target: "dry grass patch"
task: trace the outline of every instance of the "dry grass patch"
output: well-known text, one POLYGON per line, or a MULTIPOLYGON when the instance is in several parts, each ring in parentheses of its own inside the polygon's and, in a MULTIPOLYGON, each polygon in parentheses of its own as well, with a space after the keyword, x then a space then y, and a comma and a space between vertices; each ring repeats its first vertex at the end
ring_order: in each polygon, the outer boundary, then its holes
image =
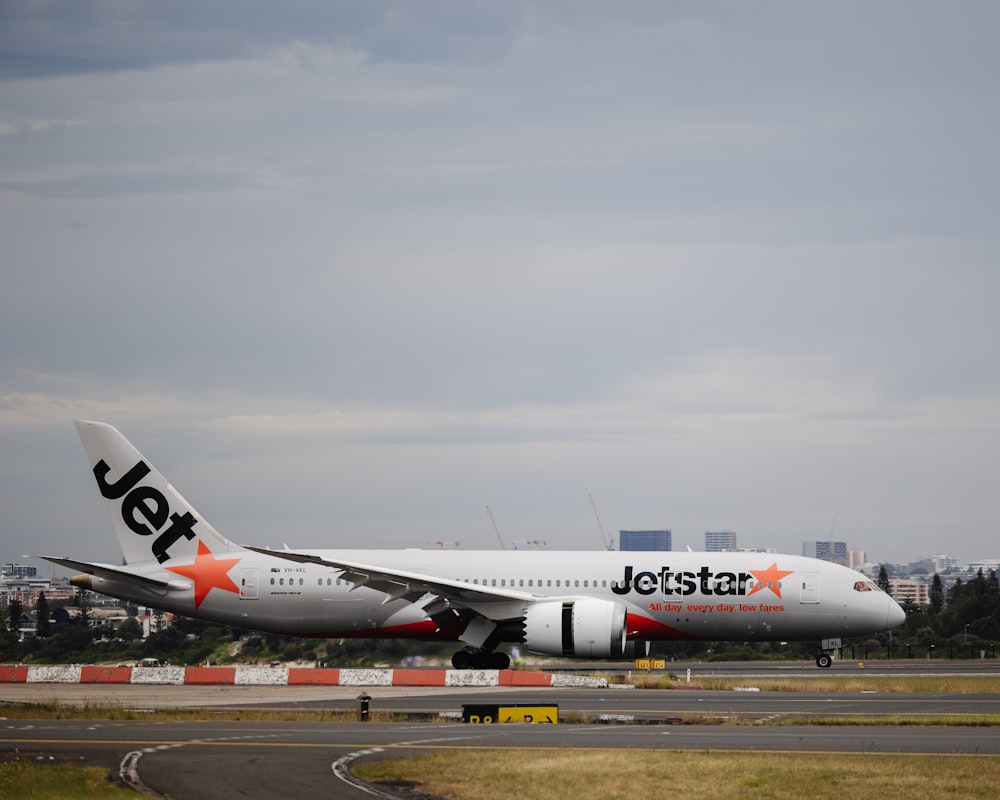
POLYGON ((637 750, 495 750, 470 752, 463 748, 416 758, 384 761, 357 766, 356 774, 369 782, 405 782, 424 792, 453 800, 492 800, 498 797, 530 797, 534 800, 561 800, 568 797, 632 800, 646 796, 710 796, 715 800, 746 800, 750 798, 792 799, 849 797, 853 800, 910 800, 929 797, 995 798, 1000 774, 1000 757, 810 754, 637 750))
POLYGON ((35 762, 15 752, 5 755, 0 762, 0 797, 21 800, 107 800, 111 798, 135 798, 135 792, 115 782, 106 770, 100 768, 84 767, 62 763, 35 762))
POLYGON ((921 714, 905 715, 895 714, 876 716, 859 714, 851 716, 805 716, 779 719, 755 723, 772 727, 777 726, 802 725, 849 726, 874 727, 886 726, 955 727, 1000 727, 1000 714, 921 714))

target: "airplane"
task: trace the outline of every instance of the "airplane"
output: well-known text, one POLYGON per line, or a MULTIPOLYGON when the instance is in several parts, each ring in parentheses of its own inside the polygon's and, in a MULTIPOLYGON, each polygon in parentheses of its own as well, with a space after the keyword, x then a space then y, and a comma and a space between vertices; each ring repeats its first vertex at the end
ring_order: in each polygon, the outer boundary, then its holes
MULTIPOLYGON (((324 638, 393 638, 454 642, 463 646, 451 659, 455 669, 507 669, 511 659, 497 647, 508 643, 539 655, 591 659, 628 659, 647 655, 652 641, 826 641, 829 650, 841 636, 863 636, 893 629, 905 620, 904 610, 866 576, 837 564, 807 557, 749 552, 522 551, 269 549, 235 544, 215 530, 117 429, 102 422, 74 421, 124 555, 123 566, 52 556, 39 557, 81 573, 70 580, 75 586, 188 617, 265 632, 324 638)), ((832 656, 822 650, 816 664, 829 668, 832 656)))

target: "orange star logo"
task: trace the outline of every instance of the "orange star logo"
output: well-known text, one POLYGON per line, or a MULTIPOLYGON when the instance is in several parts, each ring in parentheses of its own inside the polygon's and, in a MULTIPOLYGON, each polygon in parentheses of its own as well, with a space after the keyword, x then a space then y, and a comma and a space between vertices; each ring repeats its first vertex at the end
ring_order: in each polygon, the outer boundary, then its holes
POLYGON ((216 559, 214 555, 200 539, 198 545, 198 553, 193 564, 164 568, 170 571, 188 578, 194 581, 194 595, 195 609, 197 610, 212 589, 216 588, 239 594, 239 587, 229 578, 228 573, 241 558, 223 559, 216 559))
POLYGON ((749 570, 756 580, 756 584, 748 594, 750 596, 765 588, 769 588, 779 599, 781 595, 780 581, 785 577, 791 574, 794 571, 782 571, 777 568, 777 564, 775 561, 767 570, 749 570))

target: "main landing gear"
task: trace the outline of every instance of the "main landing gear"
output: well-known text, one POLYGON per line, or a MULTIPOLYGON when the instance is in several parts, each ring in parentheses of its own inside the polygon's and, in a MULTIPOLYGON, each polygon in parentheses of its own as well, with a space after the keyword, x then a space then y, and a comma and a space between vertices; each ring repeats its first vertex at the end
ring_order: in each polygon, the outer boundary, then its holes
POLYGON ((819 668, 830 668, 832 664, 833 660, 832 656, 827 653, 822 653, 816 657, 816 663, 819 668))
POLYGON ((485 669, 504 670, 510 667, 510 658, 506 654, 467 647, 455 653, 452 658, 452 665, 456 670, 477 669, 485 669))

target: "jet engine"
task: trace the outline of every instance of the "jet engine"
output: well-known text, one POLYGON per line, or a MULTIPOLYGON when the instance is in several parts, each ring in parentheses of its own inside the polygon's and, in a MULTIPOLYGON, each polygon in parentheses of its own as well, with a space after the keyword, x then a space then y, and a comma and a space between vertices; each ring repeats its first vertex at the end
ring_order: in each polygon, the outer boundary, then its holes
POLYGON ((613 658, 622 656, 625 651, 626 623, 626 609, 622 604, 594 598, 579 598, 561 601, 540 602, 528 608, 524 618, 524 632, 523 641, 526 649, 537 654, 578 657, 613 658))

